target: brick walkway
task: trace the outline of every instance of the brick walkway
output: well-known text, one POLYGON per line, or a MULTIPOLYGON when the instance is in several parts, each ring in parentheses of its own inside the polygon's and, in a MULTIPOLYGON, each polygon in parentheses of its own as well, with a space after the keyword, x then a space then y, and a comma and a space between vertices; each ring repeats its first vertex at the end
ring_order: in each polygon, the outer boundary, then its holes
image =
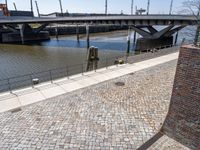
MULTIPOLYGON (((156 134, 159 130, 164 120, 168 110, 175 71, 176 61, 172 61, 167 63, 128 75, 106 82, 57 97, 38 103, 26 106, 21 111, 13 113, 9 112, 3 113, 0 114, 0 150, 17 149, 73 149, 89 149, 93 150, 98 149, 129 149, 131 150, 136 149, 156 134), (115 82, 124 82, 125 86, 117 86, 115 82)), ((164 141, 162 136, 150 149, 160 149, 156 147, 161 143, 165 143, 164 149, 170 148, 171 143, 174 147, 172 148, 176 150, 181 149, 186 150, 188 149, 179 144, 173 144, 175 142, 171 139, 164 141)))

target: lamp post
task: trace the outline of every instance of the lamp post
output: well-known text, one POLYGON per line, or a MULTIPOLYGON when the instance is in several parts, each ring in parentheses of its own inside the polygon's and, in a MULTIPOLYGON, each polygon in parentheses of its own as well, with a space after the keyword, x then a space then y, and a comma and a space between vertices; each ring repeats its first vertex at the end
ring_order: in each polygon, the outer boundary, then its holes
POLYGON ((169 15, 173 14, 172 13, 173 5, 173 0, 171 0, 170 7, 169 15))
POLYGON ((147 5, 147 16, 149 14, 150 2, 150 0, 148 0, 147 5))
POLYGON ((107 15, 108 3, 108 2, 109 1, 105 0, 105 14, 107 15))
POLYGON ((133 15, 133 10, 134 0, 132 0, 131 3, 131 15, 133 15))
POLYGON ((32 0, 30 0, 31 12, 33 12, 33 4, 32 0))

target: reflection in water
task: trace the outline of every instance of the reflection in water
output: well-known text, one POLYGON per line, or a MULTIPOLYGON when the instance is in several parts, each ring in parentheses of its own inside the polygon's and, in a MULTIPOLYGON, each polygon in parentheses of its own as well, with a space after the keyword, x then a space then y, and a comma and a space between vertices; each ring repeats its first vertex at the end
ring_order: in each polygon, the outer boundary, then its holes
MULTIPOLYGON (((41 43, 41 45, 17 45, 1 44, 0 47, 0 65, 1 63, 0 72, 0 79, 3 79, 16 76, 21 75, 38 72, 66 66, 69 65, 73 66, 71 65, 81 64, 86 62, 86 54, 87 52, 85 48, 70 48, 65 45, 67 45, 71 43, 71 41, 65 40, 61 39, 63 40, 55 41, 57 40, 52 40, 48 42, 41 43)), ((105 50, 100 50, 99 52, 99 56, 100 60, 105 58, 124 56, 123 51, 105 50)), ((120 44, 116 43, 120 48, 120 44)), ((73 43, 76 43, 76 41, 73 41, 73 43)), ((110 47, 112 47, 113 43, 112 43, 110 47)), ((74 45, 73 46, 70 47, 74 47, 74 45)), ((82 44, 81 42, 80 45, 82 44)), ((102 45, 104 44, 99 44, 102 45)))

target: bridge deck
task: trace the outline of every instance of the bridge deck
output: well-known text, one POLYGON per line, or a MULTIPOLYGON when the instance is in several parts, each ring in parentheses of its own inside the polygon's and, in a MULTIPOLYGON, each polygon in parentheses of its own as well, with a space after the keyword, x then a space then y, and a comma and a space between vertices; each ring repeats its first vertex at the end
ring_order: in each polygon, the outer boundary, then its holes
POLYGON ((0 17, 0 24, 11 24, 30 23, 60 23, 79 24, 116 24, 135 25, 167 25, 171 24, 176 25, 195 25, 197 21, 197 20, 194 16, 186 15, 135 15, 131 16, 125 15, 114 15, 112 16, 95 16, 75 17, 56 17, 52 18, 48 17, 41 18, 35 17, 0 17))

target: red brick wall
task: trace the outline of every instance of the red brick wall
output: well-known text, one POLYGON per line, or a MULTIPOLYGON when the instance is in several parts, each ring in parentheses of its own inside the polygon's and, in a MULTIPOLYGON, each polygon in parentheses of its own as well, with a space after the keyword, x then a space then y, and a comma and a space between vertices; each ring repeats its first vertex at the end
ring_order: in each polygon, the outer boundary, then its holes
POLYGON ((170 137, 190 148, 196 150, 200 150, 200 48, 195 48, 189 45, 181 47, 178 63, 174 84, 172 95, 171 102, 168 114, 164 124, 161 130, 170 137))

